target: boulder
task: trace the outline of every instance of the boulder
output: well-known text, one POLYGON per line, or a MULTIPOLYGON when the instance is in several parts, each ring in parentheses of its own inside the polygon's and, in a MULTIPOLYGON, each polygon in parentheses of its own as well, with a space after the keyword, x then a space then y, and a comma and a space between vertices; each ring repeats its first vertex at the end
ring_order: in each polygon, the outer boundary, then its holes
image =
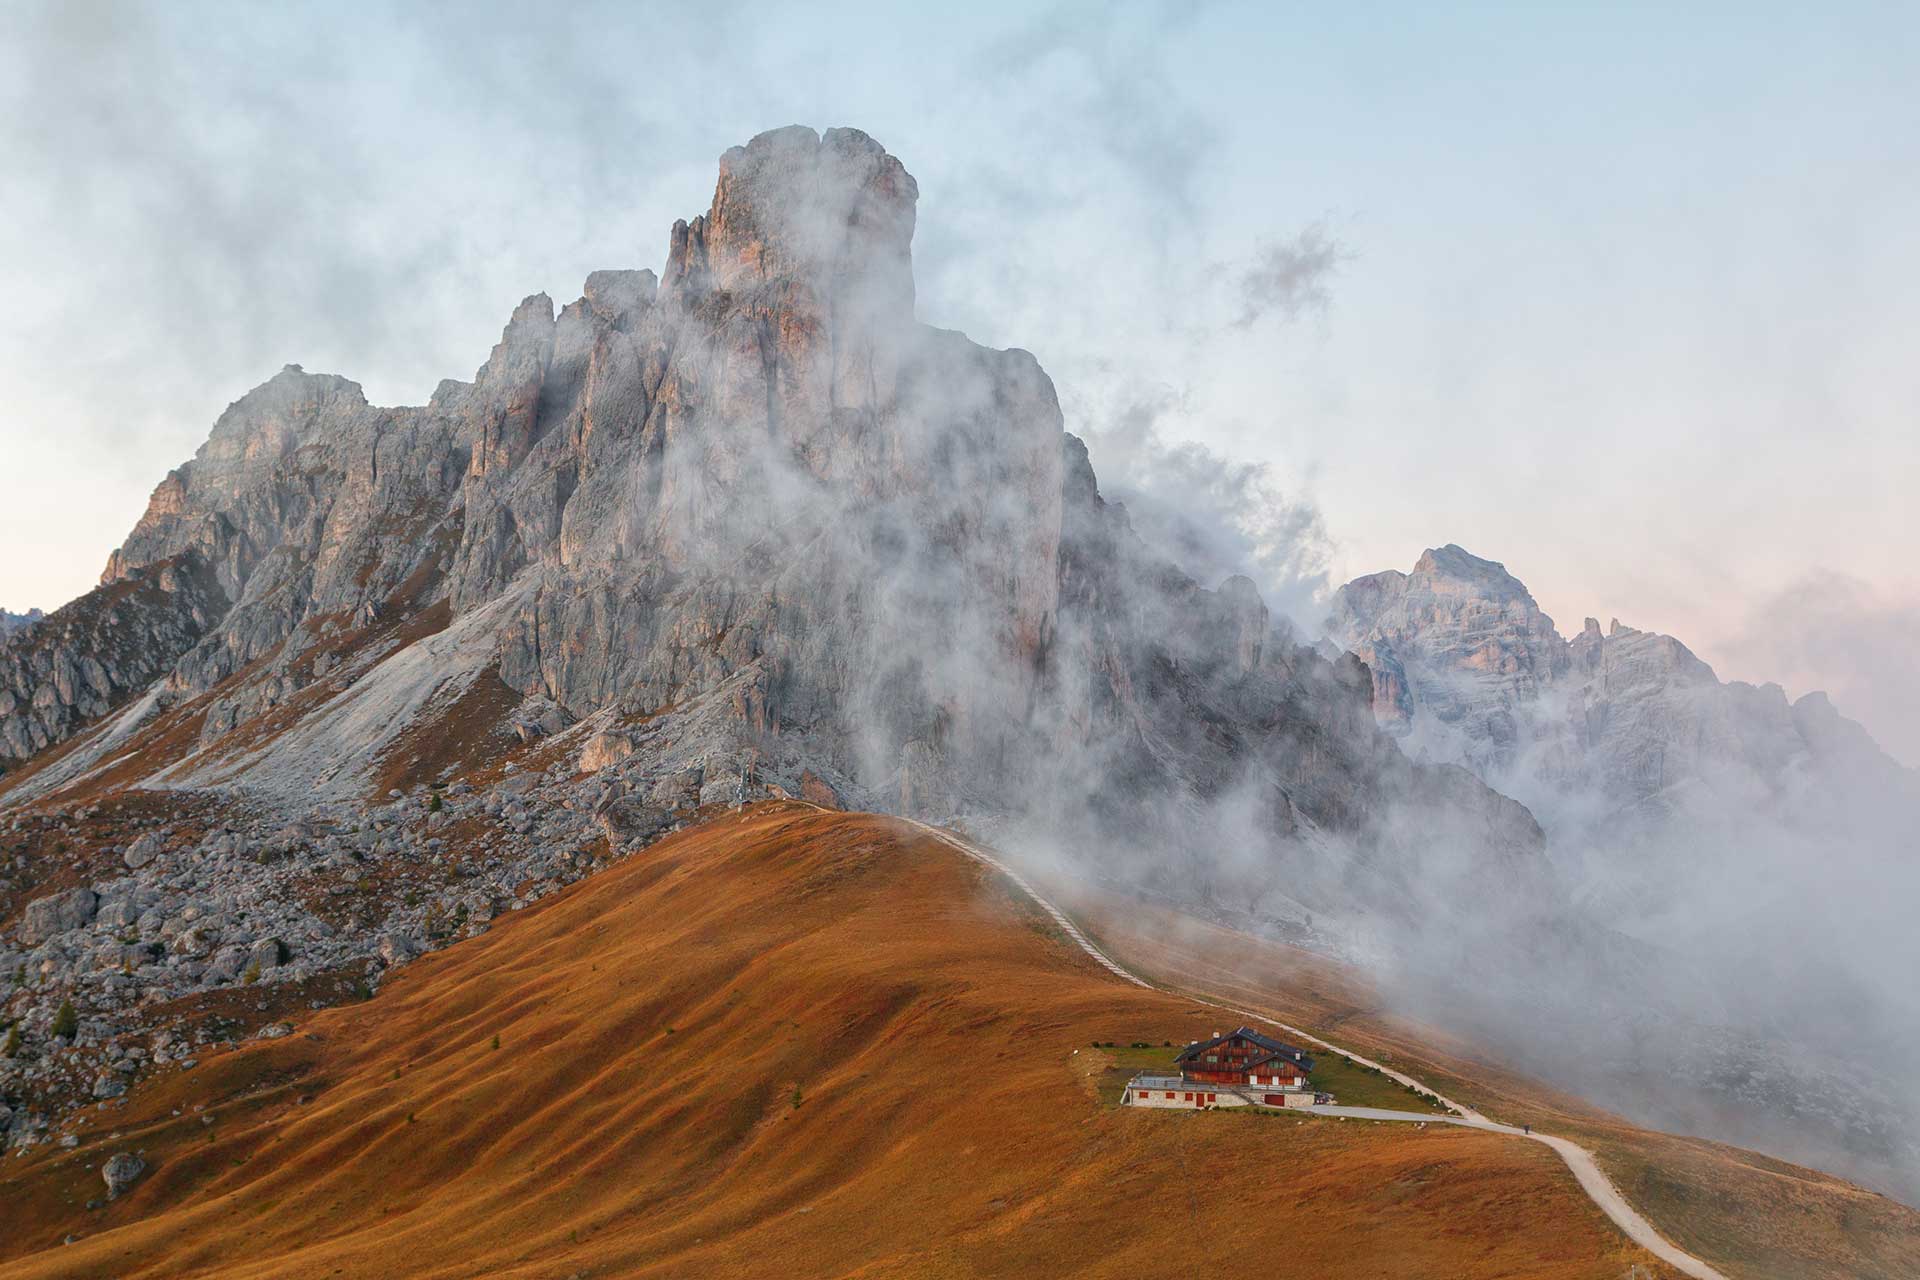
POLYGON ((630 736, 618 731, 606 731, 593 736, 582 750, 579 767, 582 772, 594 772, 625 759, 633 754, 635 748, 630 736))
POLYGON ((512 718, 512 730, 523 743, 561 732, 570 724, 570 718, 562 708, 549 699, 535 698, 523 703, 512 718))
POLYGON ((396 967, 405 963, 420 953, 420 944, 406 934, 397 932, 388 932, 380 935, 376 945, 376 951, 380 959, 390 967, 396 967))
POLYGON ((239 979, 245 971, 249 961, 249 948, 241 945, 230 945, 221 948, 214 954, 203 974, 203 980, 214 985, 231 983, 239 979))
POLYGON ((285 945, 278 937, 267 937, 254 942, 249 950, 247 962, 250 967, 255 967, 259 972, 264 973, 281 965, 289 953, 285 945))
POLYGON ((163 851, 163 840, 157 832, 148 832, 138 838, 128 847, 123 856, 123 860, 129 869, 140 869, 152 863, 163 851))
POLYGON ((111 1157, 102 1168, 102 1176, 107 1188, 109 1199, 115 1199, 134 1184, 147 1168, 146 1162, 140 1156, 127 1152, 120 1152, 111 1157))
POLYGON ((86 925, 94 919, 98 898, 90 888, 78 887, 29 902, 24 912, 19 929, 20 939, 30 945, 38 945, 68 930, 86 925))

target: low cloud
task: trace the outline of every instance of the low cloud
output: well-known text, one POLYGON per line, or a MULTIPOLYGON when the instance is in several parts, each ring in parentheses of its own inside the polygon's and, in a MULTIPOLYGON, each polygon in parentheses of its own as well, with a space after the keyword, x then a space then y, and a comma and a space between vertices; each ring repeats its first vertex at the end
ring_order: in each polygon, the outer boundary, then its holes
POLYGON ((1286 491, 1274 469, 1267 464, 1235 460, 1191 440, 1179 439, 1177 419, 1186 411, 1186 394, 1164 387, 1140 392, 1120 405, 1101 428, 1087 431, 1087 443, 1106 498, 1125 504, 1135 530, 1152 549, 1210 588, 1234 573, 1254 580, 1270 610, 1301 625, 1313 619, 1328 589, 1332 544, 1319 508, 1311 502, 1286 491))
POLYGON ((1726 676, 1781 683, 1795 697, 1816 690, 1825 691, 1842 713, 1862 722, 1887 752, 1910 767, 1920 767, 1920 675, 1913 658, 1920 649, 1920 601, 1900 599, 1844 572, 1817 569, 1760 603, 1732 638, 1715 647, 1726 676))
POLYGON ((1238 278, 1239 313, 1234 326, 1244 329, 1269 316, 1276 316, 1285 321, 1294 321, 1309 313, 1324 312, 1331 300, 1329 281, 1351 254, 1327 232, 1325 226, 1316 222, 1289 239, 1264 246, 1238 278))

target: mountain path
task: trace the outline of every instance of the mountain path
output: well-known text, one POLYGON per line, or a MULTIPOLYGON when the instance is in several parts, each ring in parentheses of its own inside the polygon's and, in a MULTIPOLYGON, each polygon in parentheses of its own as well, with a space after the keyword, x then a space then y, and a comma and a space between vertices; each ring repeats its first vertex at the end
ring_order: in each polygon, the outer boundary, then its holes
POLYGON ((1603 1173, 1590 1152, 1573 1141, 1493 1121, 1477 1111, 1452 1100, 1412 1077, 1293 1026, 1259 1013, 1151 983, 1126 969, 1094 945, 1067 915, 999 857, 948 830, 903 817, 901 821, 1006 877, 1061 927, 1071 941, 1100 966, 1125 981, 1144 988, 1163 991, 1279 1029, 1314 1046, 1339 1055, 1360 1066, 1370 1068, 1446 1107, 1453 1114, 1443 1115, 1360 1107, 1321 1106, 1300 1109, 1318 1115, 1389 1122, 1432 1122, 1453 1124, 1541 1142, 1558 1153, 1588 1197, 1635 1243, 1693 1280, 1729 1280, 1722 1272, 1665 1239, 1603 1173))

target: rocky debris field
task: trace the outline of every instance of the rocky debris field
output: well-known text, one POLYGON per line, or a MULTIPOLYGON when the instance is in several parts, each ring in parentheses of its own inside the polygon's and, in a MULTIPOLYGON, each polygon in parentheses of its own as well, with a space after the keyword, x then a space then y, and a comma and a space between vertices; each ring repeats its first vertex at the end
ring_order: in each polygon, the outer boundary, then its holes
POLYGON ((373 995, 387 972, 426 951, 484 932, 499 914, 523 908, 721 805, 790 793, 776 783, 754 783, 750 766, 647 769, 639 758, 577 775, 572 752, 547 768, 498 765, 480 778, 419 785, 366 806, 331 801, 295 811, 249 796, 203 792, 129 792, 92 804, 0 815, 0 1130, 0 1138, 17 1153, 63 1137, 86 1108, 110 1110, 155 1072, 191 1070, 203 1055, 252 1036, 283 1034, 309 1010, 373 995))

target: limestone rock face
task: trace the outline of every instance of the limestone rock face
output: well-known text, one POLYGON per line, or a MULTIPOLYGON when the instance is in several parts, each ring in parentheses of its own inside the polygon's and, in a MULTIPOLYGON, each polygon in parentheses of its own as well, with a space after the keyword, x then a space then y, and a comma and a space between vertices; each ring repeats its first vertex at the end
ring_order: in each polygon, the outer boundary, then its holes
POLYGON ((1416 714, 1459 731, 1467 759, 1500 758, 1518 745, 1523 711, 1568 668, 1566 646, 1523 585, 1500 566, 1451 545, 1424 553, 1410 574, 1392 570, 1357 579, 1336 592, 1328 631, 1334 641, 1365 661, 1372 675, 1374 707, 1382 724, 1401 734, 1413 731, 1416 714))
POLYGON ((20 628, 0 640, 0 761, 25 758, 68 737, 84 724, 103 715, 154 684, 225 615, 228 602, 207 562, 189 551, 148 564, 66 606, 32 626, 20 628))
MULTIPOLYGON (((528 744, 594 721, 564 750, 600 770, 667 752, 717 794, 758 760, 797 793, 803 776, 832 780, 837 800, 945 818, 961 811, 1018 814, 1175 850, 1183 892, 1229 892, 1196 820, 1232 811, 1238 840, 1304 847, 1309 835, 1412 850, 1380 817, 1393 796, 1434 797, 1498 859, 1529 856, 1540 836, 1530 817, 1463 774, 1414 767, 1371 722, 1364 668, 1323 659, 1276 626, 1248 580, 1210 590, 1149 555, 1119 509, 1103 502, 1083 445, 1065 432, 1053 384, 1028 352, 992 350, 915 320, 911 250, 919 188, 897 159, 860 131, 784 128, 726 152, 707 212, 672 228, 664 271, 595 271, 575 302, 526 298, 471 382, 444 381, 424 407, 372 407, 351 381, 288 367, 229 407, 195 457, 170 474, 82 607, 183 564, 204 584, 197 619, 102 695, 9 733, 7 748, 22 756, 71 734, 142 684, 192 712, 190 753, 154 768, 153 785, 257 788, 288 796, 363 795, 396 734, 471 690, 506 686, 511 733, 528 744), (635 736, 626 727, 684 714, 699 732, 635 736)), ((47 792, 83 777, 131 721, 122 717, 26 786, 47 792)), ((101 646, 76 632, 47 661, 83 666, 101 646)), ((38 696, 31 672, 11 679, 17 703, 38 696)), ((22 642, 60 632, 58 614, 22 642)))

